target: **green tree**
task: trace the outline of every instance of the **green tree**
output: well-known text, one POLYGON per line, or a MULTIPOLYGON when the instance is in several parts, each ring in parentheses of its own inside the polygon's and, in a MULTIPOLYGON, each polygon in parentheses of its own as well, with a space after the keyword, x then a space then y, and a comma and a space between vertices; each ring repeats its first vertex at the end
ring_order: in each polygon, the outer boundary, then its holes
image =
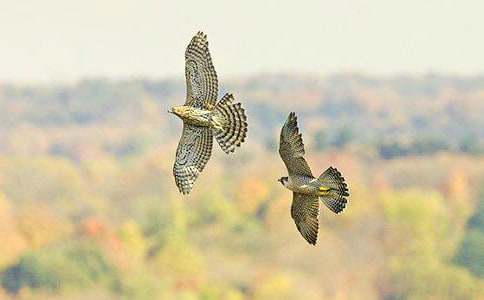
POLYGON ((16 293, 23 287, 27 287, 33 289, 52 291, 67 289, 80 289, 100 283, 109 281, 115 278, 116 272, 114 268, 103 255, 101 251, 91 245, 80 243, 70 243, 72 244, 47 247, 25 255, 19 259, 18 263, 11 266, 4 271, 1 276, 1 281, 3 288, 12 294, 16 293))
POLYGON ((338 148, 343 148, 353 140, 354 134, 353 136, 353 132, 351 129, 347 127, 342 127, 344 128, 339 129, 333 139, 332 144, 338 148))
POLYGON ((327 135, 324 129, 321 129, 317 131, 314 136, 315 143, 315 147, 317 151, 321 151, 327 148, 328 144, 327 135))
POLYGON ((428 192, 408 191, 395 194, 385 194, 382 201, 386 223, 385 242, 385 247, 388 254, 387 270, 391 288, 390 296, 405 299, 471 299, 477 295, 477 284, 475 280, 465 269, 456 267, 446 262, 445 249, 440 248, 445 244, 450 219, 446 211, 442 197, 436 193, 428 192))
POLYGON ((484 278, 484 199, 484 192, 482 192, 476 211, 467 224, 467 231, 456 255, 455 260, 458 264, 463 266, 475 275, 484 278))

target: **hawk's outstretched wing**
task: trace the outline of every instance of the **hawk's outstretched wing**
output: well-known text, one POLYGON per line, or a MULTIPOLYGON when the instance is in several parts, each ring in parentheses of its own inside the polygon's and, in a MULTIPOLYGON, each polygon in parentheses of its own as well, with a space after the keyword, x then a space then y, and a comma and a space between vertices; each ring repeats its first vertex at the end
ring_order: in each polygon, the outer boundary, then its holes
POLYGON ((300 194, 298 193, 293 193, 293 200, 291 208, 291 215, 295 223, 298 230, 301 234, 310 244, 315 245, 317 240, 319 225, 318 219, 319 211, 319 201, 317 196, 300 194))
POLYGON ((196 107, 206 109, 208 105, 215 105, 218 93, 218 82, 216 73, 209 53, 207 36, 203 32, 198 32, 192 39, 186 49, 185 56, 185 70, 187 90, 187 100, 185 104, 196 107))
POLYGON ((177 148, 175 164, 174 165, 173 172, 176 183, 181 193, 186 194, 190 192, 195 181, 204 168, 211 155, 213 139, 212 130, 207 127, 200 127, 184 124, 183 132, 177 148))
POLYGON ((313 177, 311 170, 303 156, 305 153, 303 141, 297 125, 297 118, 294 112, 291 112, 281 131, 280 140, 279 153, 287 168, 289 175, 303 175, 313 177))

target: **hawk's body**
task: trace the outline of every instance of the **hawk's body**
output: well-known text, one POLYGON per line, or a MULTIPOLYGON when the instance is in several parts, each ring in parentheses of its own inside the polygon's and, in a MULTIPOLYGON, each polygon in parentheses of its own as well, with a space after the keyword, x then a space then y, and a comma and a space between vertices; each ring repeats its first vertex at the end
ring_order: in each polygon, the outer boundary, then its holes
POLYGON ((345 208, 347 201, 345 197, 349 195, 346 183, 340 172, 334 168, 330 167, 317 178, 314 177, 309 166, 304 158, 305 151, 301 135, 297 126, 297 119, 294 113, 291 113, 288 118, 281 131, 279 153, 288 170, 289 176, 280 178, 280 181, 284 186, 293 192, 293 201, 291 209, 291 215, 295 222, 297 228, 305 239, 311 244, 316 244, 319 226, 318 218, 319 212, 319 198, 330 209, 335 213, 339 213, 345 208))
POLYGON ((234 99, 231 94, 227 94, 217 103, 218 89, 218 81, 208 48, 208 42, 205 34, 199 32, 192 39, 185 52, 185 70, 187 89, 187 98, 184 105, 173 107, 170 111, 182 119, 184 124, 183 131, 177 150, 173 172, 177 186, 182 194, 188 194, 191 190, 196 179, 203 170, 211 155, 214 135, 225 153, 231 153, 245 140, 247 129, 246 117, 244 110, 239 103, 233 103, 234 99))
POLYGON ((185 123, 195 126, 204 127, 208 127, 216 129, 222 130, 226 122, 223 118, 219 118, 218 114, 216 114, 210 110, 199 109, 194 107, 188 106, 176 106, 172 108, 173 112, 182 118, 185 123))
POLYGON ((288 179, 287 183, 285 187, 294 192, 307 195, 311 195, 316 194, 319 192, 319 188, 320 184, 316 178, 308 176, 300 175, 292 175, 294 176, 289 176, 288 179))

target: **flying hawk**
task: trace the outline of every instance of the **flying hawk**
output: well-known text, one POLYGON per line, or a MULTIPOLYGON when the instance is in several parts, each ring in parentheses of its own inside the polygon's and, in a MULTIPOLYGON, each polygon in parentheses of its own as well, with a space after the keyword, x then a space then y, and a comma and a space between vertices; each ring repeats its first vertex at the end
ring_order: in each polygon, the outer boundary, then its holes
POLYGON ((176 158, 173 170, 175 181, 181 193, 189 194, 195 181, 204 168, 211 155, 214 136, 224 152, 228 154, 232 152, 245 141, 247 130, 247 125, 245 112, 240 103, 235 103, 232 94, 225 94, 220 101, 216 102, 218 94, 218 82, 216 73, 209 53, 207 36, 199 31, 192 39, 185 52, 185 71, 187 91, 186 102, 181 106, 173 106, 169 112, 175 114, 183 120, 183 132, 176 153, 176 158))
POLYGON ((347 201, 345 197, 349 196, 348 189, 344 179, 341 174, 337 169, 330 167, 317 178, 313 176, 309 166, 304 158, 305 152, 301 134, 299 132, 295 113, 291 112, 281 131, 280 140, 279 153, 288 171, 289 177, 282 177, 278 180, 285 187, 293 192, 293 200, 291 210, 291 215, 299 232, 310 244, 315 245, 317 240, 319 225, 318 217, 319 213, 319 199, 331 210, 335 213, 340 213, 345 208, 347 201))

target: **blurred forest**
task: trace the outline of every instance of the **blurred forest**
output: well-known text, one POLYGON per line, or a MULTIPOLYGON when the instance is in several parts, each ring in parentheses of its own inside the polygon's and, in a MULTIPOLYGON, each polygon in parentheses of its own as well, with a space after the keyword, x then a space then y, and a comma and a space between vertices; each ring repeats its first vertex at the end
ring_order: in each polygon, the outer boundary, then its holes
POLYGON ((85 80, 71 85, 23 86, 0 84, 0 287, 0 299, 93 299, 229 299, 484 299, 484 77, 453 77, 431 74, 419 77, 401 76, 378 78, 354 74, 341 74, 323 78, 309 75, 261 74, 222 82, 220 94, 230 91, 246 107, 249 123, 248 141, 234 154, 227 157, 215 144, 212 157, 189 197, 182 197, 177 191, 171 171, 182 122, 166 112, 169 106, 184 103, 185 84, 183 79, 113 81, 102 79, 85 80), (343 173, 350 188, 349 206, 338 217, 325 208, 321 209, 319 238, 316 247, 308 245, 299 234, 290 216, 292 195, 276 181, 287 172, 277 152, 280 127, 291 110, 297 112, 309 162, 316 175, 333 165, 343 173))

